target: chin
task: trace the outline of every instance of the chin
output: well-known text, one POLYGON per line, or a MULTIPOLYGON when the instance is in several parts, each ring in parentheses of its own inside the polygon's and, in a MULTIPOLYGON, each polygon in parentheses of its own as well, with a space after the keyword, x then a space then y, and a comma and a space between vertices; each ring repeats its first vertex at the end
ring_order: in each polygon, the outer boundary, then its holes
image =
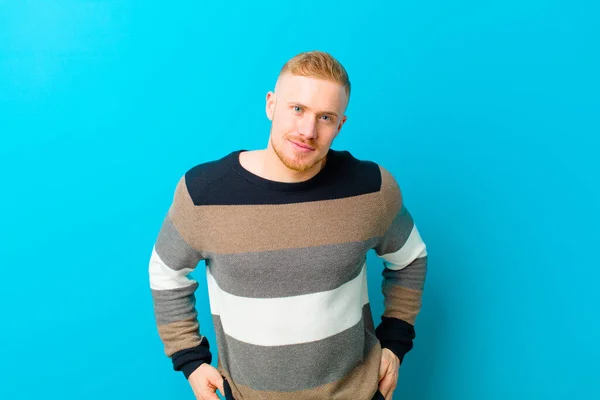
POLYGON ((305 172, 311 169, 320 162, 321 159, 318 155, 317 151, 306 155, 302 154, 293 153, 287 156, 282 160, 284 164, 288 168, 298 172, 305 172))

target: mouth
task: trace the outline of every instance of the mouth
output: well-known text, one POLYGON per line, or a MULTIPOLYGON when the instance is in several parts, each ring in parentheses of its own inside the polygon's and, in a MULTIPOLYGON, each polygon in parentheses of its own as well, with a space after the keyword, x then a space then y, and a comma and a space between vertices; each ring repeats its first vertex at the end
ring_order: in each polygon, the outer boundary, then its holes
POLYGON ((306 152, 313 151, 316 149, 312 147, 296 141, 290 140, 290 141, 294 147, 300 151, 306 152))

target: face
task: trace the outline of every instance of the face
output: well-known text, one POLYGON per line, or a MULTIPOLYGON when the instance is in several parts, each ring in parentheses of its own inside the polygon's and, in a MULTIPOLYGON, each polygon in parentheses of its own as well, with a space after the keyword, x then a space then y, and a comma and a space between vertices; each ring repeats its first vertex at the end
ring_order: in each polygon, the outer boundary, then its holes
POLYGON ((342 85, 334 82, 315 78, 285 74, 278 81, 274 92, 268 92, 266 110, 268 118, 272 121, 270 139, 270 145, 283 164, 290 169, 299 172, 305 172, 316 166, 324 159, 333 141, 340 131, 347 118, 344 114, 348 101, 345 89, 342 85))

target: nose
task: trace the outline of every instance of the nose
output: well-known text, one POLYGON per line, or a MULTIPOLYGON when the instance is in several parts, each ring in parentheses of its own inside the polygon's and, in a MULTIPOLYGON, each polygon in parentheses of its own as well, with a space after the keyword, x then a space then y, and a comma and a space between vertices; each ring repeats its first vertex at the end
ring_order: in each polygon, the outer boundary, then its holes
POLYGON ((307 139, 315 139, 317 136, 317 124, 315 120, 307 115, 306 117, 302 118, 298 125, 298 133, 302 136, 307 139))

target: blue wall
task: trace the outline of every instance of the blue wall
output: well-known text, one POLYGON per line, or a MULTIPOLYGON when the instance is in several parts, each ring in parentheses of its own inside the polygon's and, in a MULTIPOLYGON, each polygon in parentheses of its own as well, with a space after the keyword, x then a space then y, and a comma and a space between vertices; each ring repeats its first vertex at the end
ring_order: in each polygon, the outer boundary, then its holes
MULTIPOLYGON (((0 1, 0 90, 1 262, 0 399, 192 399, 190 387, 164 356, 154 325, 146 264, 177 179, 189 167, 239 148, 264 147, 269 127, 263 100, 283 62, 297 52, 314 48, 329 51, 344 63, 354 84, 348 122, 334 145, 386 165, 397 177, 430 253, 430 269, 414 347, 401 370, 396 399, 460 400, 600 398, 600 325, 598 321, 600 265, 598 260, 600 113, 600 10, 594 1, 417 1, 344 3, 257 1, 202 2, 56 1, 0 1)), ((381 265, 372 253, 369 257, 371 295, 377 318, 382 309, 379 291, 381 265)), ((198 272, 202 330, 214 342, 203 271, 198 272)))

